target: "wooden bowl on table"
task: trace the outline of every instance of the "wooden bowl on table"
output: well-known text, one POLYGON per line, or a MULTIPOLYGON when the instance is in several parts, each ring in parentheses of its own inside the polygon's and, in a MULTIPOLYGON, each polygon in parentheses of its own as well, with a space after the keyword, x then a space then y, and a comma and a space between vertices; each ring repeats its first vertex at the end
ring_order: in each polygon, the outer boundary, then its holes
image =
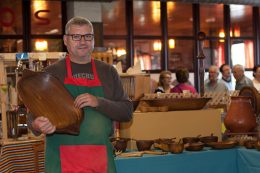
POLYGON ((191 143, 196 143, 200 141, 199 136, 197 137, 183 137, 182 140, 184 144, 191 143))
POLYGON ((218 136, 214 136, 212 133, 210 136, 204 136, 199 138, 201 142, 205 144, 206 147, 208 143, 213 142, 218 142, 218 136))
POLYGON ((110 138, 110 140, 113 146, 116 151, 120 151, 125 152, 127 147, 128 141, 131 139, 129 138, 110 138))
POLYGON ((136 144, 138 151, 141 151, 150 150, 153 144, 154 144, 154 140, 136 140, 136 144))
POLYGON ((178 154, 183 152, 184 148, 184 144, 183 143, 175 142, 171 142, 173 143, 169 143, 168 146, 170 152, 174 154, 178 154))
POLYGON ((204 144, 200 142, 196 142, 198 143, 189 143, 186 145, 185 146, 185 150, 190 151, 200 151, 204 148, 204 144))
POLYGON ((243 144, 245 148, 250 149, 254 149, 257 143, 257 141, 253 140, 248 140, 244 141, 244 144, 243 144))

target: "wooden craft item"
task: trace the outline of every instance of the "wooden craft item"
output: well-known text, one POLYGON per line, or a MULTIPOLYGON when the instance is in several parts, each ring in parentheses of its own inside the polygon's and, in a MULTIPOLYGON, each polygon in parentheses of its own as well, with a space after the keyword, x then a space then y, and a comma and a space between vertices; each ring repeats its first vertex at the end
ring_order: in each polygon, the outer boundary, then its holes
POLYGON ((74 106, 74 99, 66 89, 62 83, 57 79, 53 76, 48 73, 44 72, 35 72, 25 69, 23 72, 22 78, 18 81, 17 85, 18 93, 21 99, 25 105, 33 115, 34 118, 44 116, 48 118, 52 124, 56 126, 56 132, 63 133, 75 134, 75 135, 79 134, 80 124, 83 117, 82 111, 74 106))
POLYGON ((226 116, 224 120, 224 123, 226 127, 230 132, 237 133, 245 133, 249 132, 255 128, 256 126, 256 118, 254 110, 250 102, 250 97, 242 96, 238 96, 236 97, 231 97, 231 103, 228 111, 226 116))

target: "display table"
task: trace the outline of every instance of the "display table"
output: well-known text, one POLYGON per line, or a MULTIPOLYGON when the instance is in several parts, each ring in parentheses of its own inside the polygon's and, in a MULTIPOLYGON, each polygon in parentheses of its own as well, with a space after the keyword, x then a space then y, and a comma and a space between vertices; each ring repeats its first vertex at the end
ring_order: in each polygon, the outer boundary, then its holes
POLYGON ((260 151, 254 150, 250 150, 243 148, 241 148, 237 150, 237 165, 239 169, 238 168, 238 173, 260 173, 260 151))
POLYGON ((25 140, 21 141, 10 141, 2 143, 0 157, 0 172, 3 173, 17 172, 22 173, 27 173, 44 172, 44 141, 42 140, 25 140))
POLYGON ((170 154, 157 156, 155 155, 145 155, 142 157, 127 158, 123 158, 117 157, 115 160, 118 173, 169 173, 173 172, 182 173, 192 173, 190 172, 199 173, 250 173, 260 173, 260 152, 256 150, 250 150, 242 148, 233 148, 235 149, 216 150, 204 149, 203 151, 195 152, 184 151, 184 153, 180 154, 170 154))

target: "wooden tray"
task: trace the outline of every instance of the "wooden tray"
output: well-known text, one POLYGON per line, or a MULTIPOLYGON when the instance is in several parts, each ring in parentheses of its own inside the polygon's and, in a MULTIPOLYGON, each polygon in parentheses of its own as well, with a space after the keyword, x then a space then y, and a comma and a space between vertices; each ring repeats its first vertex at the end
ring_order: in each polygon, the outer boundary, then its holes
POLYGON ((198 110, 203 108, 211 98, 164 98, 152 99, 148 99, 142 98, 141 101, 152 107, 157 107, 168 106, 169 110, 169 111, 180 110, 198 110))
POLYGON ((57 79, 53 76, 47 73, 43 72, 35 72, 25 69, 23 72, 22 78, 18 81, 17 85, 18 93, 24 104, 35 117, 44 116, 48 118, 52 124, 56 126, 56 132, 68 133, 73 134, 78 134, 81 121, 83 119, 83 115, 81 110, 74 107, 74 99, 66 89, 62 83, 57 79))
POLYGON ((139 109, 141 112, 167 112, 169 110, 168 106, 162 106, 156 107, 144 106, 140 106, 139 109))

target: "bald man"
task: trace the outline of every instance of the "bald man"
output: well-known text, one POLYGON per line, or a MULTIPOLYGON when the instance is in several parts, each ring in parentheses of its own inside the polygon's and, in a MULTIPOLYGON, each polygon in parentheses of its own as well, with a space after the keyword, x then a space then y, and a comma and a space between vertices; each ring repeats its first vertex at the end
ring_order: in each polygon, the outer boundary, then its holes
POLYGON ((228 89, 226 85, 219 79, 218 78, 219 72, 219 68, 217 66, 213 65, 209 67, 209 77, 205 82, 204 89, 205 87, 205 92, 224 92, 228 91, 228 89))
POLYGON ((235 90, 241 90, 243 87, 248 86, 253 87, 253 83, 252 80, 245 76, 244 71, 245 71, 243 66, 239 64, 237 64, 233 67, 232 72, 233 70, 233 75, 236 80, 236 83, 235 90))

